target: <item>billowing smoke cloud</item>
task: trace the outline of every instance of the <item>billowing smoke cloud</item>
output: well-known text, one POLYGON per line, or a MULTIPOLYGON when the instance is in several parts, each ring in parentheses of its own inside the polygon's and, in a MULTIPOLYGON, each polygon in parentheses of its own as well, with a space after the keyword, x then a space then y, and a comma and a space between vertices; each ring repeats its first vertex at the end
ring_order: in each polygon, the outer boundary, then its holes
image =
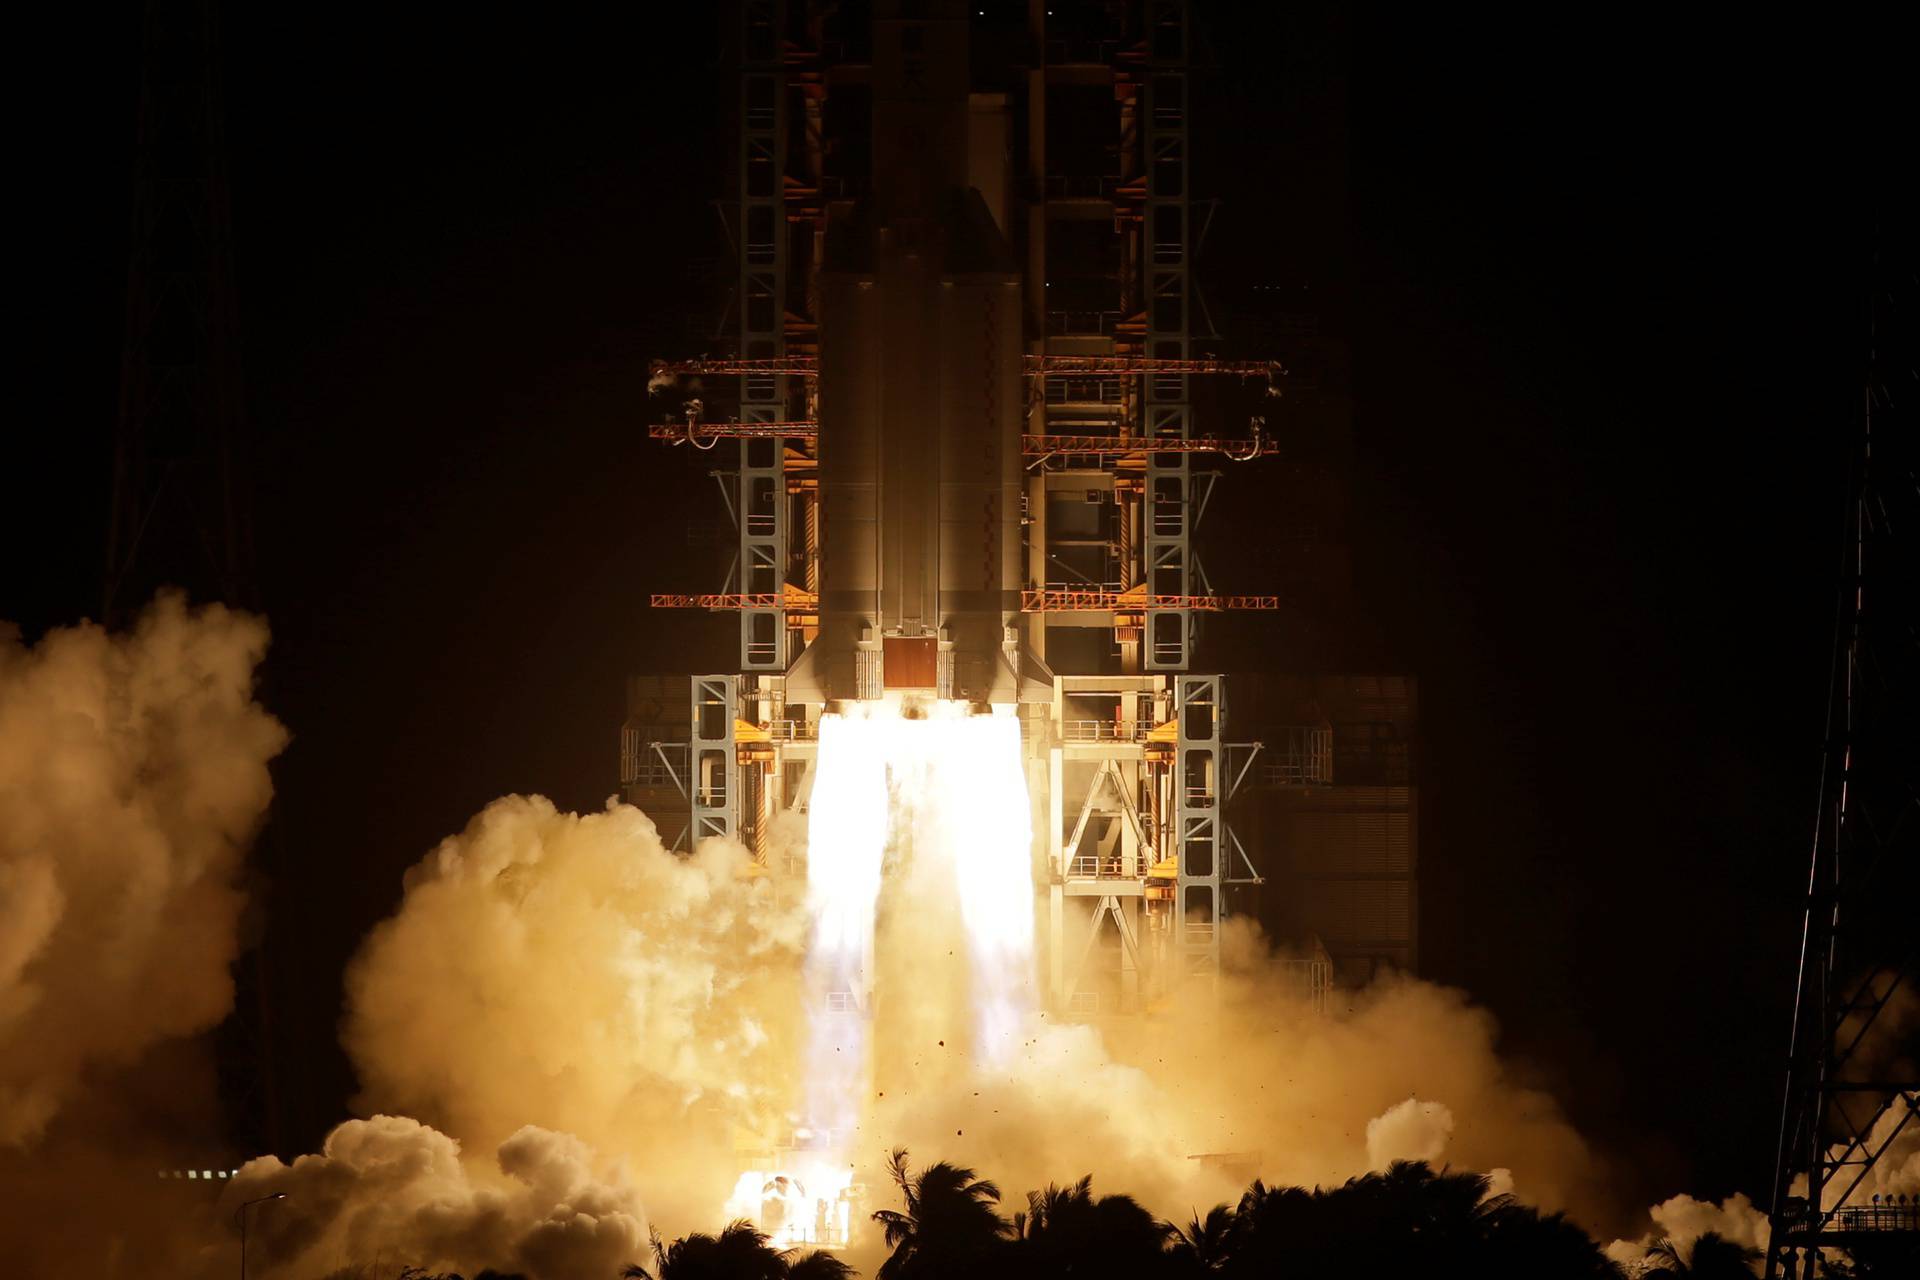
MULTIPOLYGON (((351 968, 346 1040, 364 1081, 363 1106, 419 1116, 477 1151, 491 1150, 525 1124, 588 1137, 597 1149, 629 1159, 653 1217, 667 1233, 712 1228, 743 1166, 742 1150, 769 1144, 804 1108, 803 956, 808 937, 800 883, 753 873, 740 849, 714 841, 689 858, 667 853, 645 815, 621 805, 585 817, 558 812, 542 798, 499 800, 410 872, 398 912, 374 932, 351 968)), ((883 964, 874 1089, 850 1153, 873 1188, 890 1146, 975 1165, 1016 1190, 1095 1172, 1166 1215, 1234 1196, 1254 1173, 1285 1182, 1337 1182, 1396 1158, 1420 1155, 1480 1169, 1510 1168, 1516 1192, 1546 1206, 1598 1209, 1599 1169, 1547 1096, 1524 1086, 1499 1059, 1494 1021, 1457 992, 1410 980, 1388 981, 1325 1014, 1291 997, 1278 959, 1243 925, 1226 949, 1235 958, 1219 1001, 1174 1005, 1149 1024, 1098 1027, 1040 1022, 1009 1058, 986 1065, 968 1051, 967 1002, 939 999, 889 1011, 913 991, 883 964)), ((901 953, 927 897, 896 893, 884 931, 901 953)), ((966 961, 937 945, 904 964, 924 976, 966 961)), ((960 944, 935 922, 916 936, 960 944)))
POLYGON ((647 1174, 649 1192, 670 1219, 706 1228, 740 1172, 731 1160, 737 1127, 787 1113, 799 1090, 800 964, 808 933, 803 905, 757 868, 738 845, 708 840, 689 858, 667 852, 647 816, 623 804, 584 816, 557 812, 543 797, 511 797, 495 802, 409 872, 397 914, 376 928, 349 969, 345 1040, 363 1080, 362 1106, 420 1117, 479 1149, 493 1148, 526 1124, 588 1136, 600 1149, 633 1155, 647 1174))
MULTIPOLYGON (((712 841, 688 858, 668 853, 647 816, 620 804, 580 817, 535 796, 498 800, 409 872, 398 910, 371 934, 349 971, 345 1039, 361 1078, 363 1119, 338 1128, 317 1156, 249 1164, 227 1199, 285 1189, 289 1198, 254 1210, 261 1273, 299 1280, 387 1260, 441 1268, 518 1267, 545 1280, 609 1273, 638 1256, 648 1222, 670 1235, 717 1226, 748 1149, 768 1147, 799 1116, 805 1092, 805 878, 762 873, 739 847, 712 841)), ((1596 1162, 1553 1104, 1499 1058, 1495 1023, 1460 993, 1411 980, 1387 980, 1324 1014, 1294 997, 1281 962, 1246 928, 1230 931, 1220 998, 1172 1002, 1151 1020, 1098 1027, 1038 1021, 1010 1054, 988 1063, 970 1052, 969 1001, 929 997, 966 955, 948 920, 925 915, 930 895, 898 892, 880 928, 899 965, 878 975, 874 1088, 850 1154, 878 1196, 880 1159, 892 1145, 977 1166, 1014 1192, 1091 1172, 1170 1217, 1231 1197, 1255 1174, 1283 1183, 1334 1183, 1404 1155, 1511 1173, 1521 1198, 1597 1218, 1609 1212, 1596 1162)), ((27 649, 9 636, 0 651, 0 1138, 15 1145, 80 1133, 91 1162, 1 1170, 9 1205, 51 1222, 60 1199, 78 1203, 133 1151, 119 1122, 144 1110, 150 1065, 229 1008, 244 845, 268 803, 267 763, 286 736, 250 697, 266 630, 255 620, 167 599, 127 637, 80 626, 27 649), (75 1086, 139 1061, 82 1108, 75 1086)), ((225 1218, 172 1212, 181 1238, 148 1251, 174 1274, 218 1273, 230 1264, 225 1218)))
POLYGON ((1409 1098, 1367 1122, 1365 1133, 1368 1163, 1373 1170, 1384 1170, 1397 1160, 1435 1163, 1443 1156, 1454 1127, 1453 1113, 1445 1105, 1409 1098))
POLYGON ((648 1233, 638 1197, 621 1170, 599 1161, 579 1139, 528 1125, 499 1144, 492 1168, 462 1160, 460 1143, 413 1120, 382 1115, 343 1123, 328 1136, 320 1153, 300 1157, 289 1166, 270 1156, 248 1163, 226 1190, 228 1210, 265 1196, 287 1197, 254 1210, 250 1259, 259 1274, 287 1278, 319 1277, 378 1258, 393 1275, 404 1266, 471 1274, 487 1267, 512 1268, 538 1280, 606 1280, 643 1257, 648 1233))
POLYGON ((1700 1236, 1712 1232, 1739 1245, 1764 1250, 1768 1240, 1768 1218, 1743 1194, 1736 1194, 1717 1204, 1681 1194, 1649 1209, 1653 1228, 1637 1240, 1615 1240, 1605 1249, 1609 1257, 1626 1267, 1644 1262, 1649 1247, 1661 1240, 1669 1241, 1686 1257, 1700 1236))
POLYGON ((1419 1157, 1495 1173, 1500 1186, 1535 1204, 1598 1216, 1610 1212, 1598 1162, 1549 1097, 1524 1085, 1498 1056, 1494 1021, 1459 992, 1408 979, 1388 980, 1323 1014, 1296 997, 1279 964, 1244 923, 1224 950, 1234 959, 1216 1010, 1207 999, 1175 1005, 1151 1021, 1092 1026, 1052 1025, 1035 1032, 1017 1061, 986 1072, 960 1060, 936 1039, 911 1048, 909 1073, 875 1106, 872 1149, 903 1142, 928 1158, 948 1158, 989 1171, 1005 1186, 1026 1188, 1094 1172, 1168 1216, 1236 1197, 1250 1177, 1303 1185, 1336 1183, 1397 1158, 1419 1157))
POLYGON ((207 1030, 228 1013, 243 896, 239 885, 243 856, 272 795, 267 763, 287 742, 283 728, 252 700, 254 671, 267 645, 267 629, 260 620, 216 606, 191 611, 179 595, 163 595, 128 634, 114 635, 91 624, 53 631, 29 649, 13 628, 0 625, 0 1145, 31 1145, 90 1079, 130 1063, 157 1044, 207 1030))

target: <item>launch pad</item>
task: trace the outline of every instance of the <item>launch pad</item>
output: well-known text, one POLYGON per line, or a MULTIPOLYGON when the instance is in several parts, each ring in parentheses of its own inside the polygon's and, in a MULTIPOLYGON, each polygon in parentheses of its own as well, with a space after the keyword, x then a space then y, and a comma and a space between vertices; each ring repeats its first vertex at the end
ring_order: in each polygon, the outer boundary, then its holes
MULTIPOLYGON (((634 678, 622 743, 622 789, 678 848, 716 837, 740 840, 769 874, 806 890, 816 924, 808 977, 815 1052, 802 1128, 818 1138, 851 1122, 836 1110, 845 1062, 868 1062, 874 911, 886 842, 919 839, 948 861, 976 989, 976 1051, 992 1052, 991 1001, 1060 1019, 1134 1017, 1212 997, 1220 976, 1224 921, 1257 905, 1268 854, 1297 846, 1288 869, 1289 976, 1316 1003, 1337 979, 1323 932, 1346 944, 1337 963, 1412 965, 1412 794, 1405 768, 1411 682, 1373 677, 1250 683, 1192 669, 1200 620, 1225 612, 1283 610, 1283 596, 1217 591, 1194 540, 1220 478, 1259 479, 1284 448, 1290 351, 1223 355, 1192 273, 1209 206, 1190 187, 1194 38, 1185 0, 1056 6, 889 0, 853 5, 745 0, 738 13, 737 167, 727 219, 737 279, 721 351, 656 360, 649 383, 650 436, 699 460, 717 483, 733 529, 727 579, 652 596, 653 607, 724 613, 738 626, 733 663, 708 675, 634 678), (938 836, 902 834, 916 803, 942 809, 938 836), (1340 741, 1356 784, 1333 785, 1340 741)), ((759 1141, 740 1190, 741 1211, 794 1220, 788 1243, 829 1243, 849 1177, 789 1134, 759 1141)))
POLYGON ((738 669, 696 677, 677 717, 666 685, 638 689, 621 774, 629 796, 657 815, 686 811, 685 841, 735 836, 766 859, 782 812, 808 813, 822 714, 843 702, 939 698, 1018 715, 1033 819, 1046 1003, 1079 1014, 1134 1012, 1218 971, 1220 924, 1236 892, 1262 883, 1253 854, 1225 817, 1241 787, 1330 782, 1330 729, 1301 725, 1268 742, 1228 738, 1225 679, 1188 670, 1199 616, 1232 609, 1278 610, 1279 597, 1215 594, 1192 544, 1216 475, 1204 459, 1252 460, 1270 452, 1263 416, 1287 380, 1279 358, 1227 360, 1196 348, 1188 147, 1191 32, 1184 2, 1102 6, 1050 20, 1044 4, 990 22, 970 4, 892 0, 852 7, 751 0, 740 9, 738 185, 730 219, 739 257, 732 351, 655 364, 655 436, 712 458, 738 537, 730 580, 715 594, 653 597, 655 606, 718 609, 738 615, 738 669), (1112 142, 1108 173, 1088 182, 1060 171, 1087 165, 1084 119, 1094 97, 1112 142))

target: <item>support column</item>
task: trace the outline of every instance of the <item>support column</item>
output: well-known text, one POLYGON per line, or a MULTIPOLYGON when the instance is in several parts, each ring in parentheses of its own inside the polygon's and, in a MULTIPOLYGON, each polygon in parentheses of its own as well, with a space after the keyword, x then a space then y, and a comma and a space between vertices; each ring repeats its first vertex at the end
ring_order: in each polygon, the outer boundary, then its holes
MULTIPOLYGON (((1149 60, 1144 91, 1144 159, 1147 193, 1142 237, 1146 325, 1145 356, 1160 359, 1188 359, 1190 352, 1190 247, 1188 193, 1188 17, 1186 0, 1147 0, 1149 60)), ((1150 596, 1192 595, 1191 502, 1192 476, 1188 452, 1148 453, 1145 471, 1143 561, 1146 589, 1150 596)), ((1142 435, 1184 440, 1192 436, 1189 378, 1184 374, 1144 375, 1142 435)), ((1190 609, 1148 609, 1145 616, 1144 667, 1150 671, 1183 671, 1189 664, 1194 621, 1190 609)))
POLYGON ((691 726, 689 760, 689 792, 692 809, 691 848, 710 836, 735 837, 739 829, 740 782, 734 728, 738 713, 739 676, 733 675, 693 676, 691 690, 691 726))
MULTIPOLYGON (((739 355, 747 360, 784 357, 788 278, 788 237, 784 192, 787 118, 787 83, 782 55, 785 14, 784 0, 743 0, 738 220, 739 284, 737 296, 739 355)), ((745 593, 770 594, 783 591, 787 559, 787 512, 783 445, 779 439, 742 439, 739 443, 737 511, 740 590, 745 593)), ((782 609, 745 609, 740 612, 740 668, 745 671, 784 672, 788 659, 787 617, 782 609)), ((787 394, 785 377, 749 374, 738 379, 741 423, 775 422, 784 419, 787 394)))

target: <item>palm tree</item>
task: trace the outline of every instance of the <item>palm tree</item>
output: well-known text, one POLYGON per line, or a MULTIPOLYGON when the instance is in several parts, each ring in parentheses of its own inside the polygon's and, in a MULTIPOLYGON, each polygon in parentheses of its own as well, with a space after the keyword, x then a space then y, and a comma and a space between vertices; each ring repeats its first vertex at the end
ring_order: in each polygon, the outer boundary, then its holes
POLYGON ((1542 1214, 1533 1207, 1511 1202, 1488 1215, 1481 1248, 1483 1280, 1535 1280, 1546 1275, 1567 1280, 1622 1280, 1623 1271, 1581 1227, 1567 1220, 1562 1213, 1542 1214))
POLYGON ((1752 1264, 1762 1258, 1760 1251, 1710 1231, 1697 1238, 1685 1255, 1671 1238, 1663 1237, 1647 1249, 1646 1257, 1652 1264, 1644 1274, 1648 1277, 1671 1277, 1677 1280, 1749 1280, 1753 1273, 1752 1264))
POLYGON ((803 1254, 793 1250, 784 1255, 786 1280, 852 1280, 856 1273, 851 1265, 832 1252, 816 1249, 803 1254))
POLYGON ((772 1248, 767 1237, 743 1219, 731 1223, 717 1236, 697 1232, 665 1246, 656 1234, 652 1240, 656 1269, 651 1273, 637 1265, 629 1265, 622 1274, 630 1280, 784 1280, 788 1272, 787 1256, 772 1248))
POLYGON ((892 1252, 877 1272, 877 1280, 940 1280, 969 1274, 1007 1238, 1008 1224, 998 1216, 999 1188, 990 1181, 978 1178, 973 1170, 941 1162, 924 1167, 916 1176, 908 1169, 906 1149, 893 1150, 887 1168, 902 1195, 906 1211, 878 1210, 871 1217, 883 1226, 885 1242, 892 1252))
POLYGON ((1065 1188, 1050 1184, 1044 1191, 1028 1192, 1028 1211, 1015 1216, 1013 1233, 1017 1241, 1013 1261, 1017 1271, 1047 1277, 1070 1275, 1111 1277, 1144 1274, 1164 1274, 1171 1262, 1163 1250, 1170 1230, 1127 1195, 1092 1196, 1090 1175, 1065 1188))
POLYGON ((1559 1215, 1544 1215, 1505 1196, 1489 1196, 1490 1182, 1478 1174, 1433 1170, 1422 1163, 1396 1163, 1383 1172, 1369 1173, 1331 1189, 1270 1188, 1257 1181, 1249 1187, 1235 1212, 1224 1273, 1227 1279, 1333 1275, 1351 1278, 1472 1275, 1479 1280, 1619 1280, 1619 1271, 1585 1232, 1559 1215))
POLYGON ((1168 1254, 1177 1272, 1190 1276, 1206 1276, 1223 1271, 1231 1260, 1238 1226, 1233 1208, 1223 1204, 1211 1208, 1203 1219, 1196 1213, 1186 1227, 1172 1227, 1168 1254))

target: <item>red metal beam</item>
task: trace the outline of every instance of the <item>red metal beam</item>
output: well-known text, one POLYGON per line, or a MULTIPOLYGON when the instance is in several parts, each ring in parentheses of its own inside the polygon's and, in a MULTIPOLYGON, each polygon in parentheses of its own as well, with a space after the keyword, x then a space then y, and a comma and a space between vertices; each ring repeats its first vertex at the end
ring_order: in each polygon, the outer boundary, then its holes
POLYGON ((684 361, 654 361, 649 369, 653 375, 689 376, 700 375, 748 375, 757 374, 810 377, 817 373, 817 361, 811 356, 745 359, 729 358, 706 358, 684 361))
POLYGON ((1050 589, 1022 591, 1022 612, 1087 611, 1137 612, 1149 609, 1185 609, 1199 611, 1252 610, 1272 611, 1280 608, 1280 597, 1255 595, 1225 596, 1149 595, 1142 593, 1125 593, 1050 589))
POLYGON ((1128 375, 1139 374, 1217 374, 1251 377, 1284 375, 1285 369, 1276 361, 1232 361, 1207 358, 1173 359, 1128 355, 1079 356, 1071 355, 1027 355, 1025 359, 1025 370, 1029 376, 1059 377, 1096 374, 1128 375))
MULTIPOLYGON (((1061 453, 1120 455, 1149 452, 1219 453, 1248 458, 1268 453, 1273 443, 1265 437, 1230 439, 1208 436, 1187 439, 1171 438, 1118 437, 1105 435, 1022 435, 1022 452, 1028 456, 1045 456, 1061 453)), ((670 423, 653 425, 647 430, 650 438, 676 444, 724 439, 753 438, 811 439, 818 437, 819 422, 802 420, 766 423, 725 421, 702 421, 691 427, 670 423)))
POLYGON ((785 438, 804 439, 816 437, 819 423, 813 421, 751 422, 702 422, 697 423, 690 429, 684 424, 660 424, 649 427, 650 438, 676 443, 695 442, 728 438, 785 438))
MULTIPOLYGON (((1198 611, 1259 610, 1271 611, 1280 609, 1280 597, 1271 595, 1205 596, 1163 595, 1050 589, 1022 591, 1022 612, 1081 611, 1137 612, 1148 609, 1186 609, 1198 611)), ((791 591, 781 593, 654 594, 650 598, 651 608, 694 608, 716 610, 779 609, 811 613, 817 606, 817 598, 807 592, 791 591)))
POLYGON ((1245 439, 1225 439, 1209 436, 1188 439, 1045 434, 1041 435, 1022 435, 1022 452, 1028 456, 1046 456, 1059 453, 1118 455, 1152 452, 1181 452, 1186 453, 1217 452, 1244 459, 1268 453, 1272 442, 1264 437, 1245 439))
POLYGON ((692 608, 718 610, 781 609, 810 613, 816 606, 816 597, 806 592, 789 591, 782 593, 724 593, 691 595, 675 594, 652 594, 649 605, 654 608, 692 608))
MULTIPOLYGON (((1223 360, 1209 358, 1173 359, 1126 355, 1075 356, 1071 355, 1026 355, 1023 367, 1028 376, 1047 377, 1160 374, 1225 375, 1248 377, 1278 377, 1286 371, 1277 361, 1223 360)), ((817 360, 809 355, 759 359, 707 358, 684 361, 655 361, 651 367, 652 374, 677 376, 722 375, 817 376, 817 360)))

